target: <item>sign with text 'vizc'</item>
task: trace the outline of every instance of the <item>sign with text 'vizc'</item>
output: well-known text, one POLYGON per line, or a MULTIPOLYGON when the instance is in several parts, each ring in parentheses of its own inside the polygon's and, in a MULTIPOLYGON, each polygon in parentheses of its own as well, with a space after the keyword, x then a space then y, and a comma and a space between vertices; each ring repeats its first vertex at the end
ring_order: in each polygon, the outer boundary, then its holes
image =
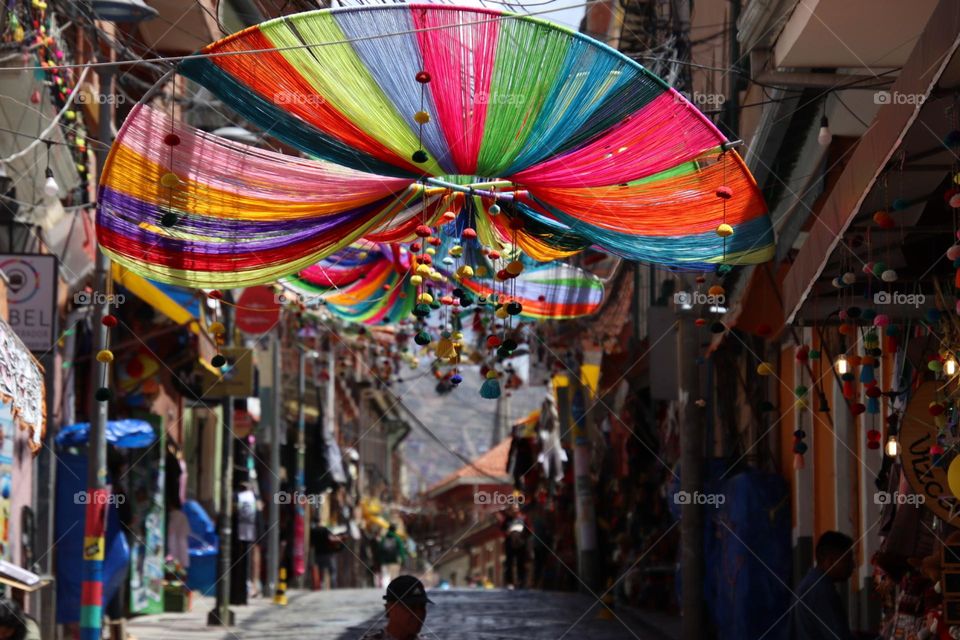
POLYGON ((903 418, 899 437, 903 470, 911 489, 915 492, 915 496, 893 497, 885 496, 885 500, 902 504, 916 504, 928 508, 950 526, 960 525, 960 500, 951 492, 947 479, 947 464, 935 464, 929 448, 937 443, 938 430, 929 412, 929 406, 937 397, 937 382, 929 381, 921 385, 913 395, 903 418))
POLYGON ((0 254, 0 269, 6 276, 9 282, 8 291, 9 325, 28 348, 35 352, 45 352, 51 349, 55 340, 55 319, 58 279, 56 256, 31 254, 0 254))

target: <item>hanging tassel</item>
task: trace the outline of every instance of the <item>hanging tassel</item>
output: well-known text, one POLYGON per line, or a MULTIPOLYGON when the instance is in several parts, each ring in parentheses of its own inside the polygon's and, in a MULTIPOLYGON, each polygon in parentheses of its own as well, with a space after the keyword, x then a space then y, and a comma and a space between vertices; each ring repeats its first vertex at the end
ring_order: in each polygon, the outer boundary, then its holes
POLYGON ((501 393, 497 372, 491 370, 486 375, 486 379, 481 386, 480 393, 481 397, 488 399, 495 399, 500 397, 501 393))
POLYGON ((875 382, 874 365, 864 362, 861 367, 860 382, 864 384, 871 384, 875 382))
POLYGON ((805 469, 805 460, 802 454, 798 453, 794 455, 793 466, 793 470, 801 470, 805 469))
POLYGON ((435 351, 437 359, 446 359, 454 357, 456 355, 453 343, 451 339, 447 337, 444 337, 437 342, 435 351))
POLYGON ((872 397, 868 397, 866 404, 866 412, 869 414, 879 414, 880 410, 880 403, 879 398, 872 397))

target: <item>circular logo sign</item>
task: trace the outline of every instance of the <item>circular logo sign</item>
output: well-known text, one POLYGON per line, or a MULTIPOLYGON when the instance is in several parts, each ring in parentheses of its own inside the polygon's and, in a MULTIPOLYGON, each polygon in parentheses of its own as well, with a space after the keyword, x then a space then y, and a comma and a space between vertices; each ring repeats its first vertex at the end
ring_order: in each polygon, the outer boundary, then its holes
POLYGON ((6 275, 9 281, 8 294, 8 303, 13 304, 22 304, 34 297, 41 288, 41 278, 39 273, 33 265, 20 259, 11 259, 0 264, 0 268, 6 275))

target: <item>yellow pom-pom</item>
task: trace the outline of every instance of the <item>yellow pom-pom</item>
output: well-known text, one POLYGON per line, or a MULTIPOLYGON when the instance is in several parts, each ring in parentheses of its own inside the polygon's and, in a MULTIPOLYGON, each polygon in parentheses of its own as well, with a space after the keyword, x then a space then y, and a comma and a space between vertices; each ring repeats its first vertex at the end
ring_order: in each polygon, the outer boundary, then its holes
POLYGON ((414 275, 410 277, 410 281, 412 285, 417 286, 418 286, 422 284, 423 280, 422 276, 418 275, 414 275))
POLYGON ((421 293, 417 299, 419 303, 427 304, 431 304, 434 300, 432 295, 428 293, 421 293))
POLYGON ((495 316, 500 319, 504 319, 508 317, 506 306, 502 306, 495 311, 495 316))
POLYGON ((211 334, 216 335, 223 335, 226 331, 224 324, 220 322, 214 322, 209 325, 208 329, 211 334))
POLYGON ((757 366, 757 374, 763 376, 768 376, 774 373, 772 365, 768 362, 764 362, 757 366))
POLYGON ((109 349, 105 349, 98 352, 96 356, 97 361, 101 363, 111 363, 114 359, 114 354, 109 349))
POLYGON ((423 276, 429 276, 431 272, 430 266, 425 264, 420 264, 416 269, 415 274, 423 276))
POLYGON ((171 188, 178 186, 180 183, 180 179, 175 173, 169 172, 163 175, 160 180, 160 184, 164 187, 171 188))
POLYGON ((444 279, 443 275, 439 272, 437 271, 433 271, 430 275, 430 279, 433 281, 438 282, 445 280, 444 279))
POLYGON ((506 271, 512 275, 519 275, 523 270, 523 266, 522 262, 518 260, 514 260, 509 263, 506 267, 506 271))
POLYGON ((415 122, 421 125, 425 124, 430 122, 430 116, 427 112, 423 111, 419 111, 414 114, 414 118, 415 122))
POLYGON ((455 341, 459 341, 463 340, 464 336, 463 332, 458 331, 454 332, 452 337, 455 341))
POLYGON ((474 274, 474 269, 469 265, 463 265, 457 269, 456 273, 459 278, 463 278, 472 277, 474 274))
POLYGON ((449 254, 454 257, 458 257, 462 255, 463 251, 463 247, 459 245, 455 245, 449 250, 449 254))
POLYGON ((719 237, 725 238, 733 235, 734 231, 732 226, 726 223, 721 223, 717 228, 716 232, 719 237))
POLYGON ((478 266, 476 270, 476 275, 479 277, 483 277, 487 276, 488 272, 488 269, 484 266, 478 266))
POLYGON ((498 373, 494 370, 490 370, 486 375, 487 380, 488 379, 495 379, 498 377, 498 373))
POLYGON ((364 251, 363 251, 358 254, 359 259, 365 259, 369 256, 368 252, 364 251))
POLYGON ((432 247, 428 247, 425 251, 426 254, 433 256, 436 254, 436 249, 432 247))

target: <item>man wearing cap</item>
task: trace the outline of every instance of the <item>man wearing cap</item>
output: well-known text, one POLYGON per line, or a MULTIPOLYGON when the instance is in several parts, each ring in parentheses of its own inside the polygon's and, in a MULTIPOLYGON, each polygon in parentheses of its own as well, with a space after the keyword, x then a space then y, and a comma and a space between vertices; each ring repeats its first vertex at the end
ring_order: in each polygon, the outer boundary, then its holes
POLYGON ((361 640, 416 640, 426 617, 426 605, 433 602, 428 598, 422 582, 412 575, 401 575, 391 581, 384 596, 387 622, 386 626, 379 630, 370 632, 363 636, 361 640))

